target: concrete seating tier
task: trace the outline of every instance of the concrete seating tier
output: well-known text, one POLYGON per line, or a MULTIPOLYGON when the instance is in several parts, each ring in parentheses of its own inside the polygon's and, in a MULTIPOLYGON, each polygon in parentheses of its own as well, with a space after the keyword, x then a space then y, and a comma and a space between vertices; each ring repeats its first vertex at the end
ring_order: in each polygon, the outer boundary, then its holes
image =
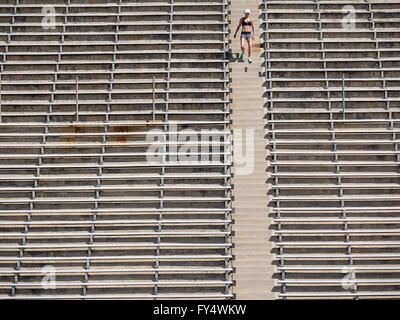
POLYGON ((264 34, 266 53, 266 91, 268 99, 270 156, 270 180, 273 185, 271 195, 275 221, 276 262, 278 267, 280 297, 286 299, 311 298, 395 298, 400 296, 400 241, 400 194, 399 105, 400 39, 398 14, 400 10, 400 1, 272 1, 261 2, 264 8, 264 34), (341 24, 348 13, 353 10, 356 19, 354 26, 347 27, 341 24), (343 103, 343 77, 345 94, 343 103))
POLYGON ((0 5, 0 80, 1 85, 0 144, 0 299, 156 299, 160 298, 223 299, 231 298, 231 232, 229 140, 224 138, 229 134, 229 117, 227 41, 227 3, 221 0, 206 1, 164 0, 157 1, 105 0, 78 1, 70 0, 14 0, 0 5), (214 129, 209 136, 218 138, 205 143, 181 141, 178 137, 180 131, 189 129, 197 132, 214 129), (160 143, 162 160, 148 161, 147 152, 153 137, 161 134, 166 139, 160 143), (43 7, 54 7, 54 28, 43 28, 43 7), (183 145, 198 148, 196 155, 213 161, 193 161, 184 157, 183 145), (55 287, 43 286, 45 276, 55 277, 55 287))

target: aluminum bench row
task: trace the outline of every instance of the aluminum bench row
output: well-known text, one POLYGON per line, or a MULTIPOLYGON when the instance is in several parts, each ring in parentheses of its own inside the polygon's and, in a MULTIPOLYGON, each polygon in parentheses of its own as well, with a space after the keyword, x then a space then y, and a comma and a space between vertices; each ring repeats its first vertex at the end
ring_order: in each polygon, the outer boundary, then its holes
POLYGON ((360 178, 387 177, 399 177, 400 173, 396 172, 370 172, 372 173, 366 172, 343 172, 339 173, 327 172, 305 172, 297 173, 299 172, 294 173, 290 172, 281 172, 279 173, 271 173, 271 176, 276 177, 281 177, 296 178, 300 177, 319 178, 334 178, 338 177, 349 178, 360 178))
MULTIPOLYGON (((362 234, 362 235, 366 234, 372 236, 378 234, 392 234, 397 235, 400 231, 399 229, 352 229, 347 230, 333 229, 330 230, 322 229, 303 230, 305 229, 286 230, 282 229, 273 231, 275 234, 290 235, 296 234, 297 235, 308 235, 312 234, 323 235, 341 235, 346 234, 355 235, 362 234)), ((8 236, 5 232, 3 236, 8 236)), ((19 237, 20 235, 14 234, 19 237)), ((35 234, 33 232, 33 237, 35 234)))
MULTIPOLYGON (((289 1, 267 0, 262 0, 262 3, 269 5, 273 5, 274 4, 279 5, 284 4, 285 6, 288 5, 293 5, 297 6, 302 5, 314 5, 317 3, 324 5, 332 5, 332 1, 328 0, 303 0, 295 1, 291 0, 289 1)), ((368 2, 362 2, 351 0, 336 0, 334 4, 340 6, 338 5, 355 4, 368 4, 368 3, 380 5, 378 4, 400 4, 400 0, 382 0, 384 1, 376 0, 368 2)))
POLYGON ((81 300, 85 299, 96 300, 128 300, 163 299, 168 300, 173 299, 196 300, 203 299, 224 300, 233 298, 233 294, 217 294, 213 293, 197 294, 189 294, 185 293, 179 294, 162 294, 158 293, 153 295, 149 294, 148 295, 142 294, 94 294, 70 295, 66 294, 44 295, 28 295, 10 296, 0 295, 0 299, 5 300, 64 300, 81 300))
POLYGON ((230 208, 175 208, 170 207, 166 208, 100 208, 96 208, 66 209, 36 209, 22 210, 20 209, 0 210, 0 213, 4 215, 8 214, 17 215, 25 215, 29 213, 40 215, 52 214, 57 215, 57 214, 64 215, 71 215, 75 213, 81 215, 92 215, 95 213, 100 215, 104 214, 106 215, 117 214, 131 214, 138 213, 142 214, 151 213, 160 213, 160 211, 164 213, 195 213, 199 214, 220 213, 228 213, 232 211, 230 208))
MULTIPOLYGON (((148 130, 150 131, 134 132, 84 132, 80 133, 62 132, 49 132, 47 133, 30 131, 26 132, 18 131, 9 133, 0 132, 0 138, 15 137, 43 137, 47 138, 76 137, 112 137, 116 136, 120 137, 129 136, 148 136, 148 137, 161 135, 164 134, 170 137, 169 141, 173 143, 176 141, 175 137, 182 132, 169 130, 167 131, 160 130, 156 131, 148 130)), ((216 136, 220 137, 225 136, 229 136, 232 132, 225 130, 221 131, 211 131, 207 133, 211 136, 216 136)), ((197 135, 194 133, 187 133, 188 136, 197 135)), ((163 145, 165 143, 161 141, 159 143, 163 145)), ((137 142, 138 146, 141 142, 137 142)), ((190 144, 190 142, 187 143, 190 144)))
POLYGON ((23 203, 54 203, 61 204, 71 202, 75 204, 82 203, 131 203, 136 202, 140 203, 151 202, 159 202, 161 199, 164 203, 167 202, 176 202, 180 203, 185 201, 192 202, 218 202, 229 201, 231 198, 217 197, 172 197, 166 196, 162 197, 154 196, 155 197, 147 196, 133 197, 129 196, 113 197, 106 197, 102 196, 96 197, 86 197, 82 196, 76 197, 66 197, 58 196, 60 197, 38 198, 24 198, 20 197, 8 198, 0 198, 0 203, 4 204, 23 203))
MULTIPOLYGON (((56 29, 59 27, 67 28, 80 27, 93 27, 91 28, 100 27, 114 27, 116 26, 121 27, 132 26, 149 27, 148 30, 152 26, 173 26, 193 26, 197 25, 202 26, 212 26, 227 25, 227 21, 212 21, 202 20, 186 21, 173 20, 169 21, 143 21, 139 22, 135 21, 106 22, 78 22, 74 21, 68 22, 55 21, 53 25, 56 29)), ((17 22, 11 23, 0 22, 0 27, 10 27, 12 32, 12 28, 31 27, 29 30, 34 33, 34 27, 42 28, 42 30, 51 33, 51 31, 44 29, 41 21, 34 21, 30 22, 17 22)), ((170 30, 164 30, 164 32, 173 34, 182 32, 186 33, 190 31, 170 30)), ((59 15, 55 14, 54 17, 60 16, 68 18, 77 16, 71 15, 59 15)), ((138 16, 138 14, 114 15, 115 16, 138 16)), ((149 30, 149 34, 163 30, 156 30, 149 30)), ((104 13, 103 16, 113 16, 113 14, 104 13)), ((28 17, 32 15, 18 15, 18 17, 28 17)), ((94 17, 89 14, 85 14, 84 17, 94 17)), ((0 19, 8 16, 5 16, 0 13, 0 19)), ((173 19, 176 19, 176 15, 173 13, 173 19)), ((36 16, 43 19, 43 15, 36 16)), ((194 34, 200 31, 193 30, 194 34)), ((138 31, 140 35, 143 31, 138 31)), ((87 31, 83 31, 82 33, 87 33, 87 31)))
MULTIPOLYGON (((59 3, 55 2, 48 4, 55 8, 81 8, 85 9, 94 8, 114 8, 112 7, 121 8, 143 8, 148 7, 152 9, 157 12, 160 8, 165 7, 184 7, 195 8, 199 9, 203 7, 218 6, 225 6, 229 3, 222 1, 206 1, 202 2, 196 1, 188 1, 170 2, 169 0, 153 2, 142 2, 122 1, 103 3, 105 2, 93 3, 75 3, 70 0, 66 0, 69 2, 62 1, 59 3)), ((14 0, 14 3, 5 4, 1 4, 0 8, 40 8, 47 4, 45 1, 41 4, 37 3, 21 3, 20 0, 14 0)))
MULTIPOLYGON (((167 44, 176 45, 198 44, 203 46, 211 44, 227 44, 229 40, 213 40, 209 39, 195 40, 191 39, 187 40, 150 40, 123 40, 111 41, 106 39, 102 40, 96 39, 86 39, 83 42, 79 41, 69 41, 65 40, 64 42, 55 41, 51 41, 44 39, 41 41, 35 41, 31 39, 28 41, 14 41, 10 43, 6 41, 0 41, 0 46, 11 47, 25 47, 29 46, 33 48, 36 47, 40 47, 44 48, 51 47, 58 47, 62 46, 67 47, 84 47, 89 45, 92 46, 115 46, 138 45, 144 45, 149 44, 153 46, 156 45, 163 45, 167 44)), ((201 50, 209 50, 213 48, 205 48, 201 50)), ((136 48, 133 52, 139 50, 136 48)), ((185 48, 180 50, 186 50, 185 48)), ((173 50, 171 47, 171 51, 173 50)))
MULTIPOLYGON (((18 244, 8 244, 6 245, 0 244, 0 251, 15 251, 16 249, 33 250, 40 250, 47 251, 67 249, 75 250, 84 249, 84 250, 91 249, 109 249, 122 248, 126 249, 128 248, 132 249, 149 248, 165 248, 172 249, 197 248, 201 249, 222 248, 230 247, 232 245, 228 243, 199 243, 195 242, 191 243, 187 243, 177 242, 178 243, 166 242, 156 243, 151 241, 142 243, 136 242, 128 243, 130 242, 105 242, 101 243, 97 241, 96 243, 89 243, 85 242, 79 243, 56 243, 52 242, 46 243, 30 243, 22 245, 18 244)), ((184 268, 174 271, 181 271, 194 272, 192 271, 205 272, 214 271, 218 272, 225 271, 220 268, 207 269, 205 268, 198 268, 198 270, 191 268, 184 268)), ((11 270, 0 270, 0 275, 2 274, 19 273, 20 271, 9 269, 11 270)), ((97 269, 97 272, 117 272, 116 268, 108 269, 102 269, 97 269)), ((130 270, 128 269, 122 269, 121 271, 130 272, 128 271, 135 272, 147 271, 143 268, 130 270)), ((86 272, 89 270, 71 270, 70 273, 79 273, 86 272)), ((173 269, 167 268, 165 272, 173 272, 173 269)), ((148 272, 154 272, 154 268, 149 268, 148 272)), ((26 273, 30 273, 27 269, 26 273)), ((95 272, 96 270, 91 271, 95 272)))
MULTIPOLYGON (((43 239, 60 238, 71 239, 70 243, 78 239, 86 239, 89 237, 97 239, 119 238, 117 239, 125 238, 134 239, 153 237, 160 237, 164 239, 170 237, 178 237, 182 239, 186 237, 193 237, 197 238, 202 237, 224 237, 230 233, 226 231, 193 231, 195 230, 188 231, 163 231, 159 232, 155 231, 114 231, 110 230, 90 232, 86 231, 59 231, 55 232, 51 231, 47 232, 32 231, 32 230, 27 234, 20 232, 0 232, 0 238, 13 239, 18 239, 22 238, 29 239, 43 239)), ((362 233, 351 229, 350 233, 362 233)), ((394 230, 391 232, 386 233, 399 233, 394 230)), ((297 233, 305 233, 305 231, 300 231, 297 233)), ((340 233, 339 229, 336 233, 340 233)), ((318 234, 322 232, 314 232, 318 234)), ((68 239, 63 241, 68 242, 68 239)))
MULTIPOLYGON (((228 120, 222 121, 194 121, 155 121, 157 122, 149 121, 112 121, 106 122, 102 121, 94 122, 50 122, 46 123, 36 122, 18 122, 18 124, 21 128, 24 127, 66 127, 77 126, 88 127, 121 126, 144 126, 149 125, 162 127, 166 125, 205 125, 209 124, 214 125, 226 125, 230 123, 228 120)), ((1 127, 15 126, 15 123, 5 122, 1 124, 1 127)), ((381 121, 385 121, 383 118, 381 121)))
MULTIPOLYGON (((45 220, 31 221, 13 220, 0 220, 0 228, 23 227, 28 225, 31 227, 56 227, 64 225, 76 227, 85 227, 94 225, 98 226, 109 227, 107 226, 114 227, 123 225, 130 226, 160 226, 158 225, 167 226, 178 226, 182 225, 193 226, 199 226, 204 225, 208 226, 213 225, 225 225, 231 223, 233 220, 215 219, 179 219, 181 220, 164 218, 162 220, 152 219, 154 220, 144 219, 125 219, 123 220, 119 219, 107 220, 103 219, 99 220, 45 220)), ((132 259, 137 259, 137 256, 131 256, 132 259)), ((74 259, 74 257, 69 257, 69 259, 74 259)), ((29 257, 25 257, 25 259, 29 259, 29 257)))
POLYGON ((400 119, 330 119, 332 120, 324 119, 317 119, 319 120, 311 119, 286 119, 282 120, 269 120, 269 123, 273 124, 286 123, 290 124, 290 123, 294 124, 301 123, 316 123, 320 124, 327 123, 354 123, 352 124, 359 123, 379 123, 394 122, 392 123, 400 122, 400 119))
POLYGON ((101 31, 97 32, 93 31, 92 32, 84 31, 80 32, 76 31, 75 32, 63 31, 61 32, 56 30, 52 32, 46 31, 39 32, 0 32, 0 36, 36 36, 34 35, 43 36, 79 36, 77 35, 86 36, 105 36, 110 35, 117 36, 121 36, 138 35, 136 36, 145 35, 143 36, 150 35, 190 35, 194 37, 197 35, 205 35, 209 34, 214 35, 223 35, 229 33, 226 31, 204 30, 198 31, 178 31, 180 30, 172 31, 125 31, 111 32, 101 31))
MULTIPOLYGON (((400 188, 400 184, 392 183, 393 184, 383 183, 342 183, 338 184, 316 183, 312 184, 312 183, 307 184, 303 183, 304 184, 295 183, 291 184, 281 183, 277 185, 270 186, 274 189, 286 190, 295 189, 300 189, 304 190, 313 189, 320 189, 324 190, 331 189, 341 189, 345 190, 352 189, 398 189, 400 188)), ((304 220, 307 221, 309 220, 304 220)))

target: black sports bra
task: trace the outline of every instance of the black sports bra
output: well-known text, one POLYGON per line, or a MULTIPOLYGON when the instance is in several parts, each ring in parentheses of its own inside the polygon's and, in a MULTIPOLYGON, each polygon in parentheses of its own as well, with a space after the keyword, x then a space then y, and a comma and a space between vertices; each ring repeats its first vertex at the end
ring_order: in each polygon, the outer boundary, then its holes
POLYGON ((251 26, 251 21, 245 21, 244 17, 243 19, 242 17, 242 26, 251 26))

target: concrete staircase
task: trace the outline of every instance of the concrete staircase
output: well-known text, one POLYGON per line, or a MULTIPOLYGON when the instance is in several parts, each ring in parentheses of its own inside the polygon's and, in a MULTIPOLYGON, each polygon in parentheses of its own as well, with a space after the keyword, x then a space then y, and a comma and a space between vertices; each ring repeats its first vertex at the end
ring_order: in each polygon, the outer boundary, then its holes
POLYGON ((400 1, 268 1, 263 2, 264 14, 265 43, 267 50, 266 90, 268 101, 271 173, 273 188, 273 210, 275 214, 276 244, 279 250, 277 257, 281 298, 392 298, 400 296, 400 249, 399 116, 400 35, 398 15, 400 11, 400 1), (342 104, 342 75, 345 79, 345 109, 342 104), (350 15, 356 17, 354 26, 345 17, 350 15))
POLYGON ((262 13, 259 9, 259 1, 231 1, 229 18, 231 26, 230 35, 231 61, 230 65, 231 71, 231 92, 232 128, 234 132, 234 144, 238 142, 239 136, 235 133, 240 133, 243 138, 243 155, 250 146, 245 144, 246 134, 251 132, 254 136, 254 168, 250 174, 238 174, 238 164, 234 164, 235 172, 232 180, 234 200, 232 204, 234 209, 232 216, 234 221, 232 228, 233 232, 233 247, 232 251, 234 258, 233 265, 234 269, 233 278, 235 282, 233 289, 236 299, 273 299, 277 297, 274 291, 275 281, 273 276, 276 272, 274 265, 273 243, 271 240, 272 232, 269 228, 273 224, 268 206, 268 187, 267 159, 268 155, 265 125, 265 109, 263 66, 264 62, 263 53, 260 47, 260 38, 263 34, 261 29, 262 21, 259 17, 262 13), (237 60, 240 53, 240 33, 235 40, 233 36, 238 22, 243 15, 243 8, 250 8, 255 22, 257 37, 254 45, 253 64, 247 64, 247 57, 242 61, 237 60))

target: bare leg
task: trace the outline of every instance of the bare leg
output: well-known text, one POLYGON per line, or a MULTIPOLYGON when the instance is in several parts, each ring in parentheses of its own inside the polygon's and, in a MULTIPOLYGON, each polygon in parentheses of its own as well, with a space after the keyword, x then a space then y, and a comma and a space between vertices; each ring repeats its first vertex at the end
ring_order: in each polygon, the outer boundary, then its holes
POLYGON ((249 38, 247 40, 248 45, 249 57, 250 59, 252 52, 252 40, 253 39, 249 38))
POLYGON ((241 49, 241 53, 244 53, 245 51, 245 40, 242 36, 240 39, 241 49))

